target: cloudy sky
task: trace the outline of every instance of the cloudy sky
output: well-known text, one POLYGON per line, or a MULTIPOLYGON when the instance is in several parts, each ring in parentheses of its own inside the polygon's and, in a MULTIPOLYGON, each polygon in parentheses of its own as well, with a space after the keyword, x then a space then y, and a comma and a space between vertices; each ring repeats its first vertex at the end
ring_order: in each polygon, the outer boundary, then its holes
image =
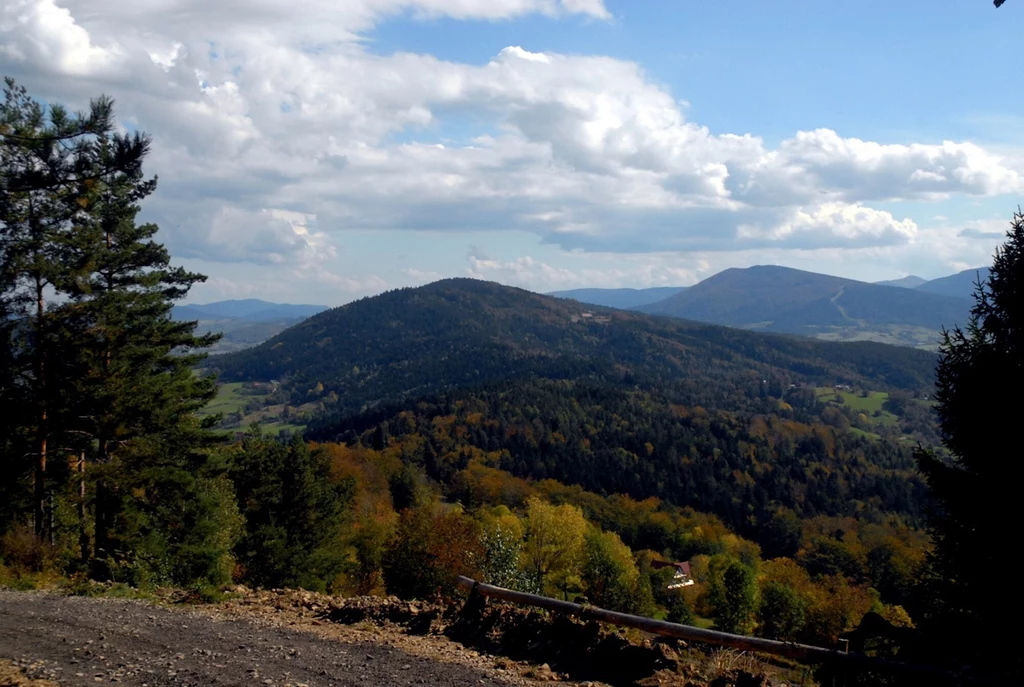
POLYGON ((1024 89, 1020 88, 1019 36, 1024 25, 1024 1, 1012 0, 997 11, 988 0, 775 0, 114 0, 4 0, 0 8, 0 73, 15 77, 40 99, 79 107, 101 92, 115 97, 123 127, 148 131, 155 141, 148 168, 161 182, 144 208, 179 261, 211 276, 190 298, 196 302, 242 297, 335 305, 384 290, 452 276, 476 276, 541 291, 588 286, 688 285, 727 267, 774 263, 872 281, 914 274, 930 278, 987 263, 1024 191, 1024 89))

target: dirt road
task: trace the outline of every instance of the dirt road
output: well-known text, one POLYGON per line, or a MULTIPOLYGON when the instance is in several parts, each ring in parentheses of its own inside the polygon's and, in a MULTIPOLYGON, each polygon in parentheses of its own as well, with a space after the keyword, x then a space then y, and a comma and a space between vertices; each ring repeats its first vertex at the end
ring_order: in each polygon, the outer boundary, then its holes
POLYGON ((234 619, 215 619, 204 613, 165 608, 137 601, 60 596, 52 594, 0 591, 0 659, 11 659, 28 666, 30 676, 54 680, 64 687, 110 683, 153 687, 169 685, 289 685, 330 686, 427 685, 450 686, 523 684, 516 678, 503 679, 488 670, 416 656, 384 644, 325 639, 306 632, 234 619))

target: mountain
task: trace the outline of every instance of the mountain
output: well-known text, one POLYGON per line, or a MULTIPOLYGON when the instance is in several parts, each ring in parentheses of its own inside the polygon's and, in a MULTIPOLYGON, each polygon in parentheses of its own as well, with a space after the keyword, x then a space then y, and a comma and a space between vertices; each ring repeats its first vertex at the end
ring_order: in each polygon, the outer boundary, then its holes
POLYGON ((860 384, 873 388, 927 389, 932 383, 935 357, 928 353, 867 342, 836 345, 795 337, 763 334, 612 309, 583 307, 578 303, 493 283, 467 279, 448 279, 417 288, 395 290, 315 315, 256 347, 216 358, 211 365, 224 381, 278 381, 294 400, 325 397, 335 410, 349 412, 415 396, 516 378, 593 379, 636 385, 680 385, 680 393, 697 402, 720 404, 726 388, 753 393, 771 378, 787 383, 860 384))
POLYGON ((222 339, 207 351, 213 355, 240 350, 258 344, 306 318, 326 310, 327 306, 281 304, 255 299, 221 301, 202 305, 178 305, 173 308, 172 317, 177 320, 199 321, 197 332, 201 334, 213 332, 222 333, 222 339))
POLYGON ((174 312, 175 319, 184 320, 215 320, 240 319, 255 322, 266 322, 278 320, 293 320, 306 318, 326 310, 328 306, 283 304, 254 299, 220 301, 201 305, 188 305, 176 306, 174 312))
POLYGON ((870 340, 932 348, 937 345, 941 328, 965 322, 971 303, 965 298, 955 298, 920 290, 873 284, 778 266, 756 266, 744 269, 728 269, 662 301, 637 308, 643 312, 708 322, 753 330, 791 333, 831 340, 870 340))
POLYGON ((974 292, 977 280, 987 281, 989 274, 989 267, 980 267, 966 270, 956 274, 929 281, 917 286, 915 290, 953 297, 970 298, 974 292))
POLYGON ((906 288, 915 288, 928 281, 915 275, 908 275, 908 276, 898 279, 873 282, 877 285, 886 286, 892 286, 906 288))
POLYGON ((643 289, 623 288, 587 288, 553 292, 548 294, 556 297, 576 300, 583 303, 621 309, 628 309, 656 302, 674 295, 681 291, 686 287, 655 287, 643 289))

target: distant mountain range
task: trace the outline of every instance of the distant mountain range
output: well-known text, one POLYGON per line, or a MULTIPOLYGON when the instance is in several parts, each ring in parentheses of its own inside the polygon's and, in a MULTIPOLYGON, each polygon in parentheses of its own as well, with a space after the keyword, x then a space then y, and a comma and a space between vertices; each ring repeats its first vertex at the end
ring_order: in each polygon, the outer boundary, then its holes
POLYGON ((625 384, 686 385, 695 402, 718 403, 722 384, 747 387, 775 375, 827 385, 841 382, 875 388, 892 386, 927 389, 932 383, 934 356, 926 352, 871 343, 831 344, 798 337, 772 335, 627 311, 583 306, 575 302, 472 279, 448 279, 420 287, 392 291, 317 314, 256 347, 216 358, 212 365, 224 381, 280 380, 298 399, 334 392, 338 412, 357 412, 382 404, 450 389, 526 378, 615 380, 625 384))
POLYGON ((914 275, 908 276, 900 279, 874 282, 879 285, 895 286, 920 290, 947 296, 969 298, 974 292, 976 283, 979 279, 983 282, 988 279, 989 268, 985 267, 968 269, 956 274, 932 280, 926 280, 914 275))
POLYGON ((657 287, 640 289, 628 288, 587 288, 552 292, 546 295, 575 300, 582 303, 622 309, 629 309, 657 302, 677 294, 685 288, 680 286, 672 287, 657 287))
POLYGON ((284 319, 297 319, 309 317, 327 309, 327 306, 285 304, 269 302, 257 299, 240 299, 238 300, 228 300, 199 305, 186 305, 176 306, 174 310, 174 319, 211 320, 240 319, 255 322, 266 322, 284 319))
MULTIPOLYGON (((873 284, 777 266, 757 266, 749 268, 725 270, 691 287, 615 288, 580 289, 552 292, 549 296, 595 306, 636 311, 758 331, 796 334, 831 341, 873 341, 935 350, 942 328, 965 323, 976 278, 987 279, 989 268, 980 268, 929 281, 913 276, 873 284)), ((328 309, 322 305, 272 303, 254 298, 174 307, 173 316, 180 320, 199 320, 199 332, 223 332, 224 338, 209 351, 214 354, 232 352, 255 346, 328 309)), ((445 280, 436 284, 459 283, 465 280, 445 280)))
POLYGON ((829 340, 870 340, 932 349, 937 347, 941 328, 964 324, 971 306, 963 273, 910 288, 869 283, 776 266, 756 266, 744 269, 728 269, 661 301, 635 308, 643 312, 708 322, 753 330, 793 333, 829 340))
POLYGON ((301 304, 301 305, 275 303, 256 299, 241 299, 220 301, 207 304, 194 304, 174 306, 172 317, 178 320, 193 320, 199 322, 198 333, 218 332, 223 334, 223 338, 208 351, 212 354, 220 354, 239 350, 256 345, 311 316, 328 309, 327 306, 301 304))

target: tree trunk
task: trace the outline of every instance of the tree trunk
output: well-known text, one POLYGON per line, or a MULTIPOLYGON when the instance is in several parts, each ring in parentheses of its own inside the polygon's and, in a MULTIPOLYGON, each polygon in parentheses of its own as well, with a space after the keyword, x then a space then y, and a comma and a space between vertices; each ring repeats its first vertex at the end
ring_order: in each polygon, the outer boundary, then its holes
POLYGON ((45 310, 44 284, 41 278, 37 276, 35 280, 36 298, 36 334, 37 338, 34 363, 35 381, 39 411, 36 442, 36 455, 34 493, 34 521, 36 537, 41 540, 46 538, 48 528, 46 509, 47 486, 46 482, 47 462, 47 443, 48 439, 46 393, 43 333, 45 310))
POLYGON ((106 485, 100 480, 96 482, 94 505, 94 518, 95 522, 94 541, 94 553, 91 563, 91 577, 102 581, 110 578, 109 558, 109 532, 110 516, 107 504, 109 497, 106 485))
POLYGON ((87 564, 90 559, 90 540, 88 532, 87 519, 86 488, 86 454, 84 450, 80 450, 77 468, 79 479, 78 490, 79 540, 81 560, 83 565, 87 564))

